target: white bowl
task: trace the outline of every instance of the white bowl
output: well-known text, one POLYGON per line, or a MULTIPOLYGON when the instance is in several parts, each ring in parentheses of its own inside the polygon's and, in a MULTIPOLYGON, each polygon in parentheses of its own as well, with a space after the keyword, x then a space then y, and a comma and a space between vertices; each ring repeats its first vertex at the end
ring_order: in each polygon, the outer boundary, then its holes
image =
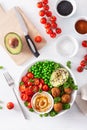
MULTIPOLYGON (((37 62, 39 62, 37 61, 35 62, 34 62, 24 69, 19 79, 18 85, 17 85, 18 87, 20 82, 22 78, 26 73, 27 73, 29 68, 37 62)), ((70 104, 70 108, 71 108, 75 100, 77 93, 76 89, 75 91, 74 89, 71 97, 71 100, 69 104, 70 104)), ((63 67, 67 69, 70 75, 73 79, 75 85, 77 85, 75 78, 73 74, 70 69, 66 66, 65 66, 60 63, 61 65, 61 67, 63 67)), ((63 110, 56 115, 57 116, 59 116, 67 112, 68 111, 70 110, 68 108, 67 110, 63 110)), ((44 59, 42 60, 38 60, 41 61, 53 61, 57 63, 59 62, 55 60, 56 61, 48 59, 44 59)), ((17 89, 17 90, 19 94, 19 99, 21 100, 19 91, 19 87, 17 89)), ((53 108, 53 104, 52 106, 49 111, 53 108)), ((37 95, 34 95, 32 99, 33 101, 33 98, 37 95)), ((40 112, 34 111, 38 113, 40 112)), ((52 97, 51 96, 51 98, 52 98, 52 97)), ((27 107, 26 108, 27 110, 27 107)), ((34 108, 34 110, 35 110, 35 109, 34 108)), ((34 114, 34 113, 33 112, 33 114, 34 114)))
POLYGON ((76 39, 73 37, 69 35, 63 35, 59 37, 56 42, 56 49, 58 54, 66 58, 70 58, 75 56, 77 54, 79 47, 79 45, 76 39))
POLYGON ((73 16, 76 11, 76 4, 75 0, 65 0, 68 1, 72 4, 73 8, 72 12, 68 15, 66 16, 64 16, 60 14, 59 13, 57 10, 57 5, 62 1, 64 0, 58 0, 56 4, 56 8, 55 9, 58 16, 62 18, 68 18, 72 16, 72 14, 73 16))

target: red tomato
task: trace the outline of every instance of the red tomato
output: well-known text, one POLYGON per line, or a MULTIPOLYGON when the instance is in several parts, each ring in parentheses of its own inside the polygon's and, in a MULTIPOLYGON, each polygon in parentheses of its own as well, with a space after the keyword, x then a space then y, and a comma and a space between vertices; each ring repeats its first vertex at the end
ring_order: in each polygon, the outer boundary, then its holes
POLYGON ((27 76, 23 76, 22 79, 23 82, 25 83, 28 79, 28 77, 27 76))
POLYGON ((43 4, 47 4, 48 2, 48 0, 42 0, 43 4))
POLYGON ((41 82, 44 86, 44 80, 42 79, 40 79, 40 84, 41 82))
POLYGON ((42 17, 40 21, 42 24, 46 24, 47 21, 45 17, 44 17, 43 18, 42 17))
POLYGON ((43 84, 41 83, 38 85, 39 89, 42 89, 43 84))
POLYGON ((28 106, 26 107, 31 108, 32 108, 32 106, 31 102, 28 102, 28 106))
POLYGON ((7 103, 7 108, 9 109, 13 109, 14 107, 14 103, 10 102, 7 103))
POLYGON ((87 47, 87 41, 85 39, 82 43, 83 48, 84 47, 87 47))
POLYGON ((51 17, 52 16, 52 12, 51 11, 47 11, 46 14, 47 17, 51 17))
POLYGON ((82 72, 83 71, 83 67, 82 66, 78 66, 77 69, 78 72, 82 72))
POLYGON ((34 78, 34 85, 39 85, 40 82, 38 78, 34 78))
POLYGON ((55 22, 57 18, 55 17, 57 16, 51 16, 50 20, 51 22, 55 22))
POLYGON ((28 80, 28 82, 27 80, 25 84, 26 86, 27 87, 32 86, 33 83, 32 82, 28 80))
POLYGON ((23 101, 27 101, 28 99, 28 95, 23 93, 21 94, 21 98, 23 101))
POLYGON ((24 84, 19 86, 19 91, 21 92, 25 92, 26 86, 24 84))
POLYGON ((84 60, 87 61, 87 53, 84 57, 84 60))
POLYGON ((56 33, 59 34, 62 32, 61 28, 56 28, 56 33))
POLYGON ((57 28, 57 23, 53 22, 51 24, 52 29, 53 28, 57 28))
POLYGON ((49 5, 43 5, 43 9, 47 11, 48 9, 49 11, 49 5))
POLYGON ((31 102, 32 96, 28 96, 28 100, 26 101, 31 102))
POLYGON ((26 88, 25 93, 26 95, 31 96, 34 94, 33 91, 33 86, 29 86, 31 87, 26 88))
POLYGON ((42 41, 42 37, 40 36, 36 36, 34 40, 36 41, 34 42, 40 43, 42 41))
POLYGON ((87 65, 87 62, 84 60, 83 59, 80 63, 81 66, 84 67, 87 65))
POLYGON ((30 79, 34 78, 34 74, 31 72, 29 72, 25 75, 30 79))
POLYGON ((51 26, 51 24, 50 23, 46 23, 45 26, 45 28, 50 28, 51 26))
POLYGON ((45 11, 44 10, 40 10, 39 14, 41 17, 45 15, 45 11))
POLYGON ((46 31, 48 34, 52 34, 53 33, 52 29, 48 28, 47 27, 46 31))
POLYGON ((44 91, 48 91, 49 89, 48 85, 43 85, 42 90, 44 91))
POLYGON ((33 87, 33 92, 35 93, 39 91, 39 87, 35 85, 33 87))
POLYGON ((43 3, 42 2, 38 2, 37 5, 38 8, 42 8, 43 7, 43 3))
POLYGON ((54 33, 50 34, 51 38, 55 38, 56 37, 56 33, 52 32, 54 33))

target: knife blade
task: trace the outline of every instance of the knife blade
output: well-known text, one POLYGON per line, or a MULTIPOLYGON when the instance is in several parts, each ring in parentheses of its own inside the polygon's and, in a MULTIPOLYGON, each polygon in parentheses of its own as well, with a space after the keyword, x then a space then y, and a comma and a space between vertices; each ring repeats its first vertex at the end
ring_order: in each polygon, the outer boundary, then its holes
POLYGON ((28 32, 27 25, 26 25, 24 20, 22 16, 18 10, 17 7, 14 7, 15 12, 19 22, 22 30, 24 34, 26 41, 31 51, 34 55, 36 57, 38 57, 40 55, 33 41, 29 35, 28 32))

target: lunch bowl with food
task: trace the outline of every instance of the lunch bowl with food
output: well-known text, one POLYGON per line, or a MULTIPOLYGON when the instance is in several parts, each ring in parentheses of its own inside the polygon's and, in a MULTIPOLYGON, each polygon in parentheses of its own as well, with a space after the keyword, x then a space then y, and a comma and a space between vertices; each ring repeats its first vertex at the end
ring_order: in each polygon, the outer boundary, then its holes
POLYGON ((20 98, 23 102, 26 107, 30 111, 34 113, 36 113, 42 117, 43 116, 49 116, 53 117, 57 115, 61 115, 70 109, 73 104, 75 100, 78 87, 74 76, 70 69, 67 67, 56 61, 55 61, 47 59, 45 60, 36 61, 26 68, 24 70, 21 75, 19 82, 18 89, 20 98))

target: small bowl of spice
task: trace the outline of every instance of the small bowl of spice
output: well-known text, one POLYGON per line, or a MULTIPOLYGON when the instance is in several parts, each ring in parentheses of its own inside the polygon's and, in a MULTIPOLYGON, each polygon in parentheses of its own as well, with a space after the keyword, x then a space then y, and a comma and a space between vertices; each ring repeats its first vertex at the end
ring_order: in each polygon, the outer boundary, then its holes
POLYGON ((73 0, 58 0, 56 6, 56 11, 59 17, 60 16, 62 18, 68 18, 72 16, 76 11, 76 2, 73 0))
POLYGON ((87 36, 87 17, 81 17, 77 19, 74 24, 74 28, 77 33, 81 35, 85 35, 86 34, 87 36))

